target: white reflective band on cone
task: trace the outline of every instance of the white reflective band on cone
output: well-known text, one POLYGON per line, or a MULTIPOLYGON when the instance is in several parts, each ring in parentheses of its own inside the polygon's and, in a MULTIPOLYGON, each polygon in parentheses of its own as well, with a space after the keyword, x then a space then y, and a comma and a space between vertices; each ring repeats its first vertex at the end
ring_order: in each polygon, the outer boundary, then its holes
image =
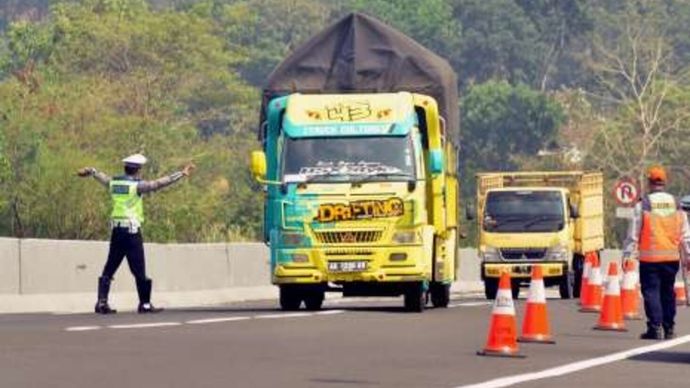
POLYGON ((583 273, 582 277, 585 279, 587 279, 591 276, 590 275, 592 268, 591 262, 587 261, 589 262, 586 262, 583 269, 583 273))
POLYGON ((543 278, 538 280, 532 280, 530 286, 528 296, 528 303, 539 303, 543 304, 546 303, 546 299, 545 288, 543 278))
POLYGON ((603 281, 601 273, 599 267, 593 267, 590 276, 590 280, 588 284, 601 286, 603 281))
POLYGON ((632 271, 628 271, 630 272, 626 272, 623 276, 623 280, 621 288, 625 290, 634 290, 636 287, 636 277, 634 272, 632 271))
POLYGON ((512 294, 510 289, 499 289, 496 296, 493 309, 492 314, 509 315, 515 315, 514 303, 512 298, 512 294))
POLYGON ((614 296, 619 296, 620 294, 620 285, 618 280, 618 276, 609 276, 605 295, 614 296))

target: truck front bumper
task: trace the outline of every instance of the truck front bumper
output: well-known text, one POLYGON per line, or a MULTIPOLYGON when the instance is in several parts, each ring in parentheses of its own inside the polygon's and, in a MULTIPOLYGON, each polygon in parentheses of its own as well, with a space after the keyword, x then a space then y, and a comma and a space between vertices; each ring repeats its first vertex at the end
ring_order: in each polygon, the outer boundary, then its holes
POLYGON ((506 271, 510 274, 512 278, 529 279, 531 276, 532 266, 536 265, 540 265, 542 269, 543 277, 548 278, 560 277, 567 273, 568 269, 568 264, 565 262, 545 262, 523 261, 517 261, 513 262, 501 262, 481 263, 481 274, 482 280, 489 278, 499 278, 502 272, 506 271))
POLYGON ((277 249, 275 254, 278 259, 274 267, 272 278, 273 284, 297 284, 367 282, 403 282, 426 281, 430 280, 432 272, 431 255, 423 245, 401 245, 399 246, 368 246, 341 248, 312 248, 290 249, 277 249), (366 262, 366 270, 345 272, 329 270, 329 262, 366 262), (295 254, 307 255, 309 261, 302 263, 297 263, 286 259, 295 254), (404 260, 399 259, 401 255, 406 255, 404 260), (397 255, 398 260, 390 260, 397 255))

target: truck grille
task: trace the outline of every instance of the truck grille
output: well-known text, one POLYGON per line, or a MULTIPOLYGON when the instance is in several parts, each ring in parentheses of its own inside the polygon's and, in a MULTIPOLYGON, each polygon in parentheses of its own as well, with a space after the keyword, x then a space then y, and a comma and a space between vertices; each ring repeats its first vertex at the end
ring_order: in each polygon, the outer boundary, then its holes
POLYGON ((544 258, 546 254, 547 248, 503 248, 505 249, 500 249, 503 259, 508 260, 521 260, 525 259, 532 260, 539 260, 544 258))
POLYGON ((315 232, 315 236, 319 243, 326 244, 346 244, 369 243, 373 243, 379 241, 382 236, 382 231, 369 230, 365 231, 339 231, 315 232))

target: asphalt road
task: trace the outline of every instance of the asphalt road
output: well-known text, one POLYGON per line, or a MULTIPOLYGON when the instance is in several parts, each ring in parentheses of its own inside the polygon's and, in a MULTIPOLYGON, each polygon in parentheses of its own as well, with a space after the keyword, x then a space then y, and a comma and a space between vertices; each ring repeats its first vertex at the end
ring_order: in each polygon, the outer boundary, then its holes
MULTIPOLYGON (((280 313, 273 301, 229 305, 203 309, 171 310, 155 315, 120 313, 114 316, 33 314, 29 315, 0 315, 0 387, 381 387, 452 387, 480 383, 487 387, 498 386, 494 379, 544 371, 570 371, 578 365, 601 362, 601 357, 652 345, 673 346, 637 355, 622 356, 620 360, 558 376, 522 382, 521 387, 582 387, 688 386, 690 379, 690 308, 680 308, 677 321, 679 338, 674 342, 637 340, 644 325, 643 321, 628 322, 629 332, 617 333, 590 330, 598 316, 578 312, 574 301, 549 300, 550 319, 557 345, 523 344, 520 349, 527 357, 523 359, 487 358, 474 354, 484 346, 491 307, 477 296, 455 296, 450 309, 435 309, 419 314, 402 312, 400 300, 328 300, 322 313, 280 313)), ((518 320, 522 311, 524 300, 518 303, 518 320)))

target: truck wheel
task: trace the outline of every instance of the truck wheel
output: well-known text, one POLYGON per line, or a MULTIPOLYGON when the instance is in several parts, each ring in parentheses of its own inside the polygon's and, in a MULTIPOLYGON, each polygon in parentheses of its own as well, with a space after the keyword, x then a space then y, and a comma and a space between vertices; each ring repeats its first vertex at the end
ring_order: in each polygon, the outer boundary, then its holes
POLYGON ((408 289, 404 295, 404 306, 406 311, 413 312, 423 312, 426 302, 426 294, 423 289, 422 285, 420 283, 416 283, 408 289))
POLYGON ((572 288, 572 295, 575 299, 580 297, 582 280, 584 265, 584 256, 576 254, 573 258, 574 282, 572 288))
POLYGON ((280 289, 280 297, 279 295, 281 309, 287 311, 292 311, 299 310, 302 301, 301 296, 299 290, 294 287, 285 286, 281 286, 280 289))
POLYGON ((484 283, 485 295, 487 299, 492 300, 496 298, 496 296, 498 288, 498 279, 494 278, 484 278, 484 283))
POLYGON ((450 300, 450 285, 437 283, 438 284, 432 284, 431 289, 431 301, 433 306, 437 308, 447 308, 450 300))
POLYGON ((572 272, 568 271, 561 278, 559 284, 559 291, 561 299, 570 299, 573 294, 573 280, 572 272))
POLYGON ((309 291, 304 296, 304 300, 305 306, 307 310, 312 311, 320 310, 322 306, 324 299, 325 295, 323 291, 309 291))

